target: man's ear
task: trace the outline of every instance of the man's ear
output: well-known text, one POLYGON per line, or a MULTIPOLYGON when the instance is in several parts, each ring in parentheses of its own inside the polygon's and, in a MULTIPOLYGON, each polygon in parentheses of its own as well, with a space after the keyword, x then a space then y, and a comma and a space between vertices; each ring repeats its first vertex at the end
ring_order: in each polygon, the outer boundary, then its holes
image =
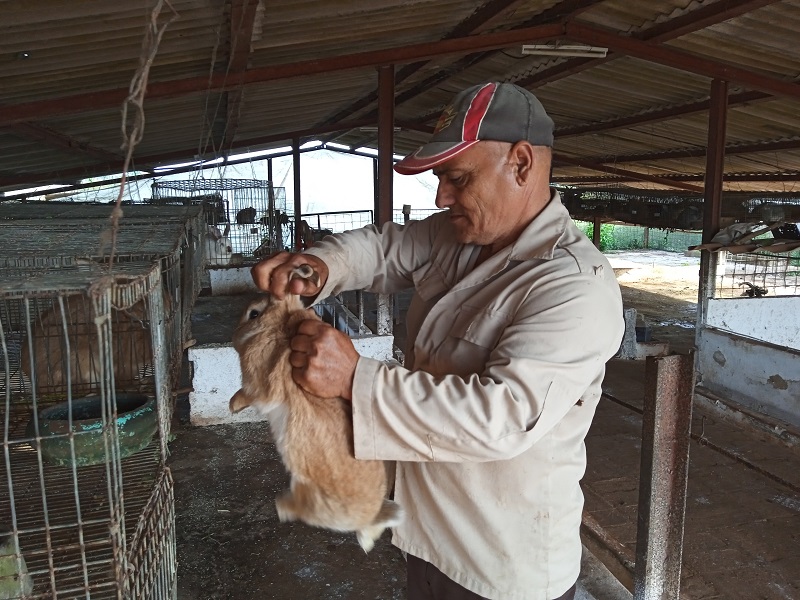
POLYGON ((533 146, 528 141, 519 141, 513 145, 510 151, 510 162, 514 168, 514 174, 517 184, 521 186, 526 185, 533 176, 536 158, 533 146))

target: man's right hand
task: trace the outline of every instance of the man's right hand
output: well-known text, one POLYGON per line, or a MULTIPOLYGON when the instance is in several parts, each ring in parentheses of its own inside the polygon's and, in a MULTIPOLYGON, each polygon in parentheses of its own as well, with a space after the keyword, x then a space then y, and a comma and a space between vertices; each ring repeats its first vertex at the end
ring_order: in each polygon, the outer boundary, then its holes
POLYGON ((324 286, 327 280, 329 273, 326 263, 317 257, 309 254, 296 254, 283 251, 273 255, 253 266, 251 270, 251 274, 256 285, 260 289, 271 293, 278 298, 283 299, 286 294, 295 294, 308 297, 316 296, 324 286), (318 276, 318 281, 296 278, 290 280, 290 275, 295 268, 308 264, 318 276))

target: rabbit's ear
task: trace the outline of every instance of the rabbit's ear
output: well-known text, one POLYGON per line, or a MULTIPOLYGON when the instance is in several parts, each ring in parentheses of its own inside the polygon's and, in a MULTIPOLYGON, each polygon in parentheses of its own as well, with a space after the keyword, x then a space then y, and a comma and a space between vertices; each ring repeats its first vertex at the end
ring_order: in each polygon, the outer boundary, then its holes
POLYGON ((232 413, 237 413, 244 409, 248 407, 252 404, 252 399, 247 396, 241 388, 234 394, 230 400, 229 404, 229 408, 232 413))
POLYGON ((228 223, 225 228, 223 233, 223 237, 227 237, 229 235, 230 229, 230 223, 228 223))

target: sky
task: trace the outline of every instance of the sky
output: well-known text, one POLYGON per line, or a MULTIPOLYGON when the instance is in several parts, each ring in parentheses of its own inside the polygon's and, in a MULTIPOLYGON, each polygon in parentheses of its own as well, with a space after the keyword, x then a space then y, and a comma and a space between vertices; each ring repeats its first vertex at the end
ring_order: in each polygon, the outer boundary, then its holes
MULTIPOLYGON (((324 150, 303 152, 300 156, 302 213, 374 209, 373 158, 324 150)), ((430 172, 415 176, 393 175, 393 203, 395 209, 399 210, 408 203, 414 209, 435 210, 435 196, 437 180, 430 172)), ((201 176, 206 179, 227 178, 268 180, 267 160, 254 160, 250 162, 224 167, 217 166, 200 171, 162 177, 158 180, 176 179, 181 181, 201 176)), ((294 185, 291 156, 273 157, 273 186, 285 188, 287 207, 292 207, 294 200, 294 185)), ((65 198, 77 201, 114 201, 120 186, 114 185, 85 190, 65 198)), ((151 197, 151 185, 155 178, 130 182, 124 198, 140 201, 151 197)), ((47 190, 49 195, 59 190, 47 190)))

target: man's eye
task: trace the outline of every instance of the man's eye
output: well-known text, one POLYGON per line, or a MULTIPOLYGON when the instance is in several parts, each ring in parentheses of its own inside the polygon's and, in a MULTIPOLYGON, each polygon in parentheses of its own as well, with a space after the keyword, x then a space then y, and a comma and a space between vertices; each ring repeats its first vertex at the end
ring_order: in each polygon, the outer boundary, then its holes
POLYGON ((467 176, 465 175, 460 175, 462 176, 453 177, 451 178, 451 182, 455 185, 459 187, 462 187, 467 181, 467 176))

